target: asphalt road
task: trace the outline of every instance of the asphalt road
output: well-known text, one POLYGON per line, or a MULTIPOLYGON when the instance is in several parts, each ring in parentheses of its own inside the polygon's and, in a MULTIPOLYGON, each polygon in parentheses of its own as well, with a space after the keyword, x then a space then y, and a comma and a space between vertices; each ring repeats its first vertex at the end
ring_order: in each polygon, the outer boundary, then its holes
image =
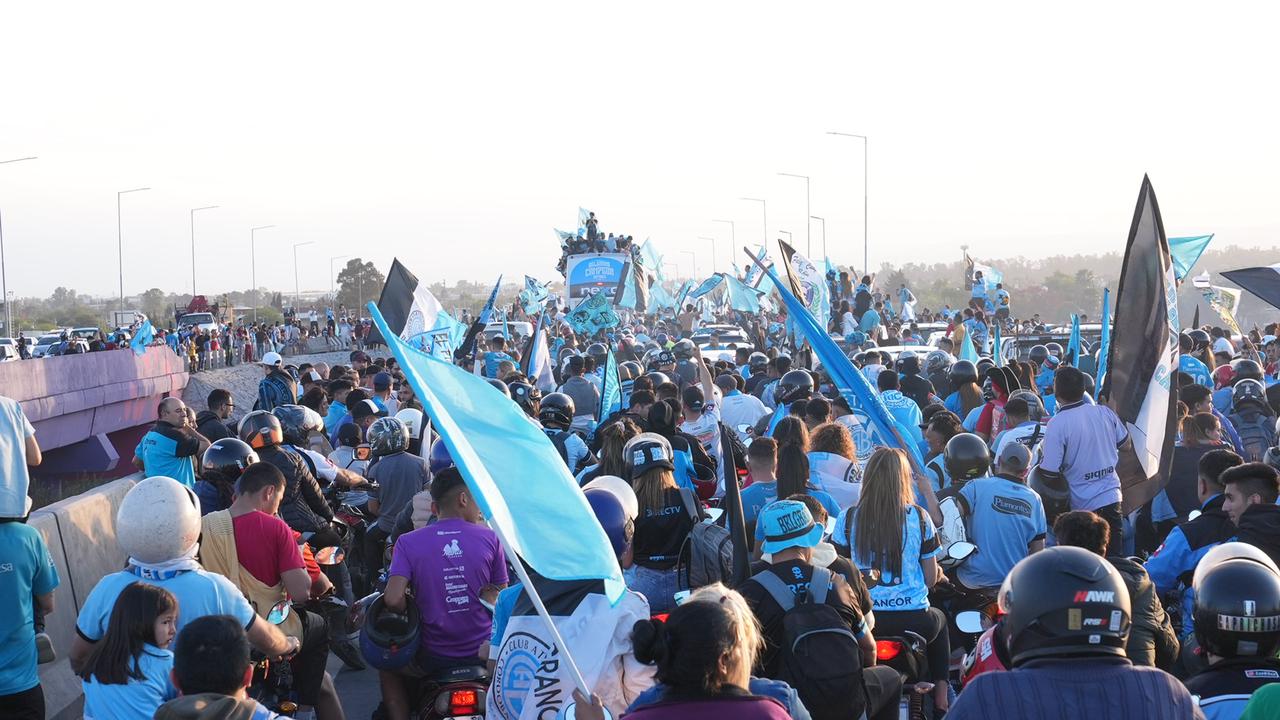
POLYGON ((329 659, 328 670, 334 679, 335 685, 342 702, 348 720, 368 720, 380 702, 381 696, 377 671, 371 668, 363 671, 353 671, 344 668, 341 660, 331 654, 329 659))

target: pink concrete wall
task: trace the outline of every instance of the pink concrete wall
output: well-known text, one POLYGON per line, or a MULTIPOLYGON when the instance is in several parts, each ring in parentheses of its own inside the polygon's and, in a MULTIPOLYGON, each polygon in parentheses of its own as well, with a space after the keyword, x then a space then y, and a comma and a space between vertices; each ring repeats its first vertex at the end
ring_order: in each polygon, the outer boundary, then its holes
POLYGON ((166 394, 179 395, 189 379, 184 363, 166 347, 154 346, 141 357, 128 350, 121 350, 0 363, 0 394, 17 400, 36 429, 37 439, 45 450, 67 446, 96 435, 154 422, 157 404, 166 394))

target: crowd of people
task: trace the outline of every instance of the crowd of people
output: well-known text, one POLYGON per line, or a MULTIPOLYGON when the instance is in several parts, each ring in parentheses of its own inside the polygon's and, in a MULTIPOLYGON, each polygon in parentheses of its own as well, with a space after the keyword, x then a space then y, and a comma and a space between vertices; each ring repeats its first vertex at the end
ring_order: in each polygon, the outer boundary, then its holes
MULTIPOLYGON (((540 427, 580 486, 622 569, 628 590, 611 603, 599 581, 553 582, 532 575, 539 601, 524 587, 397 362, 352 348, 346 365, 287 364, 288 331, 313 332, 311 319, 232 332, 263 372, 254 408, 238 408, 227 389, 213 390, 199 415, 177 398, 164 399, 133 460, 144 476, 121 504, 115 534, 130 564, 99 582, 82 602, 70 662, 83 681, 86 714, 96 717, 270 717, 250 671, 262 657, 290 664, 295 717, 345 717, 324 660, 330 654, 379 669, 380 718, 412 718, 431 679, 451 668, 474 667, 495 680, 483 700, 486 717, 516 720, 575 705, 576 718, 893 718, 908 701, 950 718, 1135 717, 1236 719, 1280 718, 1280 472, 1277 326, 1236 338, 1216 327, 1183 331, 1173 469, 1157 497, 1127 512, 1117 468, 1130 437, 1124 421, 1096 398, 1095 359, 1045 343, 1009 359, 990 358, 992 328, 1043 330, 1040 318, 1014 319, 1004 288, 975 290, 962 310, 917 311, 909 288, 877 292, 873 278, 833 274, 830 332, 877 393, 902 442, 894 447, 871 443, 865 413, 837 390, 829 373, 782 328, 785 317, 695 307, 642 317, 587 337, 550 307, 544 323, 554 380, 539 377, 526 361, 533 339, 491 336, 457 358, 540 427), (334 629, 316 603, 332 596, 364 604, 361 644, 334 629), (730 546, 732 495, 738 495, 749 566, 745 576, 714 560, 730 546), (749 341, 732 347, 693 337, 703 324, 738 325, 749 341), (887 350, 926 341, 917 324, 945 322, 931 351, 887 350), (623 395, 619 410, 600 409, 615 364, 623 395), (985 620, 979 633, 960 628, 959 615, 977 609, 985 620), (554 604, 555 643, 534 606, 554 604), (560 653, 570 654, 590 692, 581 692, 560 653), (960 359, 960 343, 973 342, 980 360, 960 359), (919 654, 919 668, 903 670, 900 652, 919 654), (345 562, 320 563, 333 547, 345 548, 345 562), (355 506, 361 523, 338 517, 355 506)), ((0 653, 0 704, 13 717, 44 717, 36 664, 53 654, 41 628, 59 582, 40 535, 24 524, 28 467, 41 459, 19 405, 0 397, 0 457, 7 469, 0 498, 0 562, 12 563, 15 582, 3 587, 5 653, 0 653)), ((590 218, 584 240, 607 246, 590 218)))

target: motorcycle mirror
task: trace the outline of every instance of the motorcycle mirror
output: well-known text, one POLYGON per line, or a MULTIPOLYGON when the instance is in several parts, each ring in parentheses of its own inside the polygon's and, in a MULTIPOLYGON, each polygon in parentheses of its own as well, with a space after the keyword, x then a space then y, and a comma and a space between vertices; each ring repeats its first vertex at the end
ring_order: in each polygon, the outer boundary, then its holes
POLYGON ((287 619, 291 611, 289 601, 283 600, 273 606, 266 618, 268 622, 274 625, 280 625, 287 619))
POLYGON ((964 611, 956 614, 955 623, 960 632, 967 634, 982 634, 986 629, 984 625, 985 616, 980 611, 964 611))
POLYGON ((871 568, 863 571, 862 572, 864 583, 868 588, 876 587, 880 584, 881 574, 879 570, 875 568, 871 568))
POLYGON ((977 546, 972 543, 962 541, 958 541, 951 544, 947 550, 947 554, 950 559, 958 561, 963 560, 967 558, 978 550, 977 546))
POLYGON ((1199 509, 1191 511, 1188 515, 1188 521, 1194 520, 1201 516, 1202 512, 1199 509))
POLYGON ((313 554, 317 564, 324 566, 329 566, 341 564, 345 558, 345 554, 341 547, 335 546, 320 548, 313 554))
POLYGON ((751 434, 753 429, 750 424, 740 424, 735 427, 738 433, 745 434, 751 434))
MULTIPOLYGON (((565 707, 561 716, 565 720, 576 720, 576 700, 575 702, 571 702, 565 707)), ((613 716, 608 708, 603 708, 603 716, 604 720, 614 720, 613 716)))

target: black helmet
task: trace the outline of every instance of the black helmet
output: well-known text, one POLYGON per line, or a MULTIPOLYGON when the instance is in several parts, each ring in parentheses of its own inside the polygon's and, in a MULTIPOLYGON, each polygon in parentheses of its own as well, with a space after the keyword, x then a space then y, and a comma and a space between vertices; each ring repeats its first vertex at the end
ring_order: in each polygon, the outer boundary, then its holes
POLYGON ((1048 348, 1042 344, 1037 344, 1032 347, 1029 352, 1029 359, 1038 365, 1043 363, 1049 354, 1048 348))
POLYGON ((621 381, 633 380, 643 374, 640 364, 634 361, 625 361, 618 364, 619 377, 621 381))
POLYGON ((940 371, 949 367, 952 362, 952 356, 947 352, 940 350, 932 350, 925 357, 925 370, 929 373, 934 373, 940 371))
POLYGON ((1212 341, 1208 332, 1198 328, 1187 331, 1187 334, 1193 342, 1193 352, 1205 349, 1210 345, 1212 341))
POLYGON ((384 596, 378 595, 367 611, 360 635, 360 645, 362 653, 369 664, 381 670, 394 670, 405 667, 413 660, 420 646, 420 613, 416 602, 407 602, 403 613, 394 612, 385 607, 384 596))
POLYGON ((604 344, 596 342, 589 345, 586 350, 585 354, 595 360, 598 367, 603 365, 607 359, 608 350, 604 344))
POLYGON ((540 390, 534 385, 521 381, 514 381, 508 385, 510 397, 521 407, 528 416, 533 417, 537 416, 542 395, 540 390))
POLYGON ((676 359, 681 360, 686 360, 691 359, 694 355, 695 347, 691 339, 682 339, 676 343, 672 349, 672 352, 676 359))
POLYGON ((499 379, 493 378, 488 378, 487 382, 505 396, 509 398, 512 397, 506 383, 499 379))
POLYGON ((652 386, 656 389, 659 385, 670 382, 670 378, 664 373, 656 371, 652 371, 645 374, 644 376, 650 379, 652 386))
POLYGON ((1059 516, 1071 510, 1071 500, 1070 491, 1064 476, 1059 475, 1051 476, 1044 475, 1037 464, 1031 468, 1026 479, 1027 486, 1038 494, 1042 500, 1047 522, 1050 527, 1059 516))
POLYGON ((906 350, 899 354, 896 363, 898 372, 906 374, 918 373, 920 368, 919 363, 919 357, 914 351, 906 350))
POLYGON ((948 378, 954 388, 966 384, 978 382, 978 372, 976 367, 972 361, 966 360, 959 360, 952 364, 948 371, 948 378))
POLYGON ((1194 341, 1189 334, 1189 332, 1184 330, 1179 335, 1179 351, 1183 354, 1190 353, 1194 348, 1194 341))
POLYGON ((981 357, 975 365, 977 371, 981 377, 988 377, 990 369, 997 367, 991 357, 981 357))
POLYGON ((373 454, 377 456, 383 456, 406 450, 410 439, 408 429, 402 421, 393 417, 387 417, 376 420, 367 430, 367 441, 373 454))
POLYGON ((1014 667, 1039 657, 1059 657, 1077 654, 1108 654, 1123 658, 1132 615, 1128 590, 1117 570, 1103 558, 1083 548, 1057 545, 1033 554, 1018 562, 1006 578, 998 594, 999 609, 1006 615, 1002 621, 1014 667))
POLYGON ((301 446, 307 444, 309 435, 314 431, 323 432, 324 428, 323 421, 315 411, 305 406, 289 404, 277 406, 271 412, 279 421, 282 432, 283 441, 288 444, 301 446))
POLYGON ((235 483, 245 468, 249 465, 259 461, 257 454, 247 443, 235 438, 223 438, 212 443, 203 455, 201 463, 202 477, 208 481, 235 483))
POLYGON ((549 428, 567 430, 571 425, 576 412, 574 401, 568 394, 554 392, 543 397, 539 408, 538 418, 544 427, 549 428))
POLYGON ((1251 359, 1242 358, 1231 361, 1230 365, 1233 372, 1232 384, 1238 384, 1241 380, 1250 379, 1255 380, 1261 383, 1264 379, 1264 375, 1263 370, 1259 363, 1251 359))
POLYGON ((756 351, 751 353, 748 359, 748 366, 753 372, 768 365, 769 359, 765 353, 756 351))
POLYGON ((789 404, 797 400, 808 398, 814 389, 813 377, 805 370, 796 369, 786 372, 779 381, 774 393, 774 398, 777 403, 784 404, 789 404))
POLYGON ((1050 342, 1045 345, 1048 354, 1061 359, 1064 354, 1064 350, 1061 344, 1054 342, 1050 342))
POLYGON ((627 441, 622 454, 627 473, 627 479, 633 480, 654 468, 663 468, 674 471, 673 452, 669 440, 657 433, 647 432, 636 436, 627 441))
POLYGON ((979 436, 971 433, 959 433, 948 440, 944 450, 944 463, 948 473, 954 482, 963 482, 986 475, 990 468, 991 458, 989 448, 979 436))
POLYGON ((239 426, 239 438, 253 449, 257 450, 266 447, 280 445, 283 441, 283 434, 282 427, 277 417, 268 411, 252 411, 243 417, 239 426))
POLYGON ((1196 638, 1202 648, 1212 654, 1227 658, 1243 656, 1273 657, 1280 646, 1280 575, 1267 566, 1248 559, 1234 559, 1219 563, 1202 574, 1194 589, 1194 624, 1196 638))
POLYGON ((1246 378, 1242 380, 1236 380, 1232 391, 1232 408, 1237 409, 1247 402, 1254 402, 1258 408, 1265 410, 1269 408, 1266 396, 1266 390, 1261 381, 1250 378, 1246 378))

